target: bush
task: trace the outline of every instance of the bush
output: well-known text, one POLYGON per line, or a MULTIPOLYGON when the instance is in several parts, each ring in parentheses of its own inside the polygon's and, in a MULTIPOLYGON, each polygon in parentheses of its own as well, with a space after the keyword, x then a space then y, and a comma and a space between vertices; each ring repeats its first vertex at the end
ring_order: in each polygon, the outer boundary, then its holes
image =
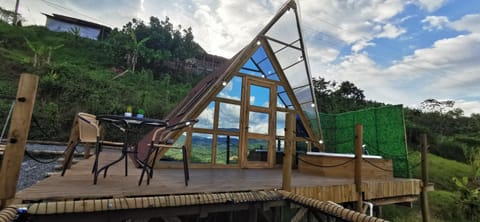
POLYGON ((436 145, 431 145, 430 150, 430 152, 437 155, 448 159, 455 160, 460 162, 467 163, 467 160, 464 151, 465 146, 462 144, 458 142, 450 140, 446 140, 436 145))

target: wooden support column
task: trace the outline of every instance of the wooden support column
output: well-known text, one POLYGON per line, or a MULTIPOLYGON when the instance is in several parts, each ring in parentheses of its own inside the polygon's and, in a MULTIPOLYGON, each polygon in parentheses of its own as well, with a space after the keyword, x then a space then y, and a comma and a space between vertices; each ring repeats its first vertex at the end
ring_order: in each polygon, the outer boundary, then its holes
POLYGON ((362 211, 363 200, 362 189, 362 157, 363 151, 362 147, 363 143, 363 125, 359 124, 356 124, 355 131, 355 176, 354 178, 356 191, 357 193, 357 211, 360 212, 362 211))
POLYGON ((303 207, 304 208, 300 208, 290 221, 291 222, 298 222, 302 221, 305 216, 308 212, 308 209, 303 207))
POLYGON ((427 192, 428 184, 428 147, 427 136, 426 134, 422 134, 422 141, 421 162, 421 167, 422 167, 421 171, 422 179, 421 200, 422 218, 424 222, 429 222, 430 220, 429 209, 427 192))
POLYGON ((286 121, 285 126, 286 124, 284 155, 283 164, 282 185, 282 189, 287 191, 291 191, 291 178, 292 164, 292 160, 293 152, 295 144, 295 135, 294 133, 296 124, 295 123, 295 113, 293 112, 290 112, 286 113, 286 121))
POLYGON ((38 76, 29 74, 21 74, 19 82, 15 104, 12 115, 10 127, 4 157, 0 171, 0 196, 1 204, 0 209, 9 204, 9 201, 15 197, 16 187, 25 150, 25 146, 27 141, 31 120, 39 78, 38 76))

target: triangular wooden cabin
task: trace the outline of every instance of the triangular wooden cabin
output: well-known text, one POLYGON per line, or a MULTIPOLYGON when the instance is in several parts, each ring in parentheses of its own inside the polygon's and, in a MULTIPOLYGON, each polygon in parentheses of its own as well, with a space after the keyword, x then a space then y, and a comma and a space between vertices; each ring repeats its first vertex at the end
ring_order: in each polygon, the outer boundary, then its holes
POLYGON ((199 119, 193 130, 186 134, 186 143, 190 145, 190 160, 194 166, 256 168, 270 168, 282 161, 277 160, 275 153, 279 151, 283 151, 285 120, 286 113, 293 112, 297 118, 297 134, 296 141, 302 141, 307 144, 309 152, 312 145, 318 148, 322 148, 321 139, 320 121, 317 113, 315 97, 313 93, 309 64, 301 29, 298 12, 295 1, 288 1, 254 39, 224 65, 208 76, 195 86, 188 96, 175 107, 167 117, 173 123, 189 119, 199 119), (201 145, 195 142, 200 141, 201 145))

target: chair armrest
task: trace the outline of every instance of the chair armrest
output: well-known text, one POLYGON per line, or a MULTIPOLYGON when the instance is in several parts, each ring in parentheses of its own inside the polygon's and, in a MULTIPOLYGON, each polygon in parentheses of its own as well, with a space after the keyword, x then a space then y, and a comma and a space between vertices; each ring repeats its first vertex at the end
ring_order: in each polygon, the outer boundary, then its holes
POLYGON ((180 149, 183 147, 179 146, 172 145, 166 144, 154 144, 154 147, 157 148, 167 148, 176 149, 180 149))

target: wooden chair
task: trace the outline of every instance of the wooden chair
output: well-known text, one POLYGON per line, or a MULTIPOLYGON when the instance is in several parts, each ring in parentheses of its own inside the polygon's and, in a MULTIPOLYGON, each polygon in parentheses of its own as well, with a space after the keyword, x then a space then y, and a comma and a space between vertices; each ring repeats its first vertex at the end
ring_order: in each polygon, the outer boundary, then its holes
MULTIPOLYGON (((75 117, 68 145, 64 155, 63 169, 61 174, 63 177, 66 171, 70 166, 76 146, 80 143, 89 144, 95 144, 96 146, 95 153, 96 157, 92 171, 93 173, 98 167, 98 156, 102 145, 117 147, 123 147, 125 143, 121 142, 117 142, 102 140, 100 135, 101 131, 97 121, 96 116, 91 114, 80 112, 75 117)), ((123 128, 118 128, 121 130, 123 128)), ((87 152, 86 150, 83 152, 87 152)))
POLYGON ((141 185, 145 173, 147 173, 147 185, 149 184, 150 180, 153 176, 153 169, 157 160, 158 154, 162 151, 170 149, 182 149, 182 158, 184 170, 185 186, 188 186, 189 176, 188 160, 187 155, 187 150, 185 144, 179 145, 174 144, 174 140, 170 137, 174 131, 182 130, 187 127, 192 127, 199 120, 188 120, 186 121, 178 122, 178 123, 164 127, 159 128, 154 131, 148 152, 144 161, 142 162, 143 166, 142 172, 139 181, 138 185, 141 185))

